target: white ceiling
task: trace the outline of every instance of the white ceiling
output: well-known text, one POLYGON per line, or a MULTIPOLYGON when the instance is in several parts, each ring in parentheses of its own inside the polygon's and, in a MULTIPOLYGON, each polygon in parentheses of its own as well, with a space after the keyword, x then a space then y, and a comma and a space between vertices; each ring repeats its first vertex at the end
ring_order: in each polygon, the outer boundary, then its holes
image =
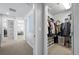
POLYGON ((0 3, 0 13, 2 14, 6 14, 7 13, 11 16, 20 17, 24 17, 32 8, 32 4, 24 3, 0 3), (9 8, 15 9, 16 11, 17 12, 10 11, 9 8))
MULTIPOLYGON (((20 17, 24 17, 33 7, 33 4, 31 3, 0 3, 0 13, 5 14, 8 12, 10 16, 20 17), (13 12, 8 9, 10 8, 17 10, 15 11, 17 12, 13 12)), ((46 3, 47 6, 48 4, 49 9, 49 13, 52 14, 56 14, 62 11, 66 10, 63 4, 61 3, 46 3)))
POLYGON ((61 3, 46 3, 47 6, 48 4, 49 9, 49 13, 54 15, 55 14, 56 14, 65 10, 66 10, 63 4, 61 3))

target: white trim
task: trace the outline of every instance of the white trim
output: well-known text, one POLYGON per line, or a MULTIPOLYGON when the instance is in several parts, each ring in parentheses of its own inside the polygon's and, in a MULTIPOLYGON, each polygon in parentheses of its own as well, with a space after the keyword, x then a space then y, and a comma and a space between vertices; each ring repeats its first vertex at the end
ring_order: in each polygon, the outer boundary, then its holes
POLYGON ((3 18, 2 20, 3 15, 0 14, 0 18, 1 16, 0 21, 0 28, 1 26, 0 31, 1 29, 0 33, 1 31, 0 36, 0 47, 1 49, 1 44, 4 37, 3 36, 3 18))
MULTIPOLYGON (((27 38, 27 17, 31 15, 33 12, 33 19, 35 22, 34 16, 35 18, 34 12, 34 8, 32 8, 32 10, 28 12, 24 19, 25 31, 25 40, 33 49, 33 55, 34 53, 34 43, 35 37, 33 41, 33 42, 28 41, 27 38)), ((34 32, 33 34, 35 34, 34 32)), ((34 23, 34 25, 35 25, 35 24, 34 23)), ((34 27, 34 29, 35 29, 35 28, 34 27)))
POLYGON ((46 5, 44 5, 44 12, 45 10, 44 15, 44 54, 47 55, 48 53, 48 36, 47 38, 48 30, 48 26, 47 28, 48 24, 47 25, 48 21, 48 6, 46 5))
POLYGON ((52 45, 47 48, 49 48, 53 46, 54 45, 56 44, 52 44, 52 45))
MULTIPOLYGON (((72 12, 71 18, 72 22, 71 23, 71 34, 72 36, 71 38, 72 42, 71 40, 72 44, 71 49, 73 56, 74 54, 74 19, 73 12, 73 8, 71 8, 71 14, 72 12)), ((72 5, 71 5, 72 7, 74 6, 72 5)))

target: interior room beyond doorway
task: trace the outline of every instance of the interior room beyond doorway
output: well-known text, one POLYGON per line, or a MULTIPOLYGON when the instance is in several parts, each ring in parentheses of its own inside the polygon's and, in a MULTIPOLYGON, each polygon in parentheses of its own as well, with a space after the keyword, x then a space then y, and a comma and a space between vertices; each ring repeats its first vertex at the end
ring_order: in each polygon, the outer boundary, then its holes
MULTIPOLYGON (((72 22, 71 17, 72 13, 71 12, 71 8, 66 8, 64 4, 62 3, 50 3, 52 4, 47 4, 49 8, 48 9, 48 54, 51 55, 71 55, 72 53, 72 41, 71 36, 72 38, 71 33, 72 28, 71 30, 72 22)), ((70 7, 70 4, 69 5, 70 7)))
POLYGON ((20 3, 2 3, 4 4, 0 4, 0 21, 2 21, 0 27, 0 31, 2 35, 0 37, 1 37, 0 42, 0 47, 1 45, 0 50, 0 55, 32 55, 33 53, 33 48, 27 43, 27 39, 25 37, 25 31, 26 33, 25 26, 25 20, 28 20, 26 19, 28 14, 32 9, 33 5, 32 7, 32 4, 20 3))

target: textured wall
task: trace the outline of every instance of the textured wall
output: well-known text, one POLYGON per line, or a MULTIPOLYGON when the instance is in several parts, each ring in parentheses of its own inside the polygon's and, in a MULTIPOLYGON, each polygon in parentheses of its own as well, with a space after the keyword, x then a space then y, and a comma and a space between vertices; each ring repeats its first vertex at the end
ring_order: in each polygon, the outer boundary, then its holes
POLYGON ((44 51, 43 52, 44 46, 44 41, 43 36, 44 38, 43 30, 43 26, 44 16, 45 18, 44 13, 44 5, 39 3, 40 4, 34 4, 35 13, 34 11, 35 15, 35 39, 34 50, 34 54, 37 55, 42 55, 44 51))
POLYGON ((79 25, 78 27, 79 23, 79 4, 75 3, 77 4, 73 4, 72 7, 72 15, 74 22, 73 20, 74 26, 74 48, 73 46, 74 50, 74 54, 78 54, 79 56, 79 25))

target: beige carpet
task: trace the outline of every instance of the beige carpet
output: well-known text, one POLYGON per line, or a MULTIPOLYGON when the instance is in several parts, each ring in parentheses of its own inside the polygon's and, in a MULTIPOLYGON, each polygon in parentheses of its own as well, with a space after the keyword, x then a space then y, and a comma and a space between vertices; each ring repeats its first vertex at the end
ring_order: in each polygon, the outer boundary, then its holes
POLYGON ((25 40, 19 39, 15 40, 5 39, 7 40, 3 40, 2 43, 0 50, 0 55, 32 55, 33 53, 33 49, 27 44, 25 40))
POLYGON ((72 55, 71 50, 71 49, 61 46, 57 44, 52 45, 54 46, 48 48, 48 55, 72 55))

